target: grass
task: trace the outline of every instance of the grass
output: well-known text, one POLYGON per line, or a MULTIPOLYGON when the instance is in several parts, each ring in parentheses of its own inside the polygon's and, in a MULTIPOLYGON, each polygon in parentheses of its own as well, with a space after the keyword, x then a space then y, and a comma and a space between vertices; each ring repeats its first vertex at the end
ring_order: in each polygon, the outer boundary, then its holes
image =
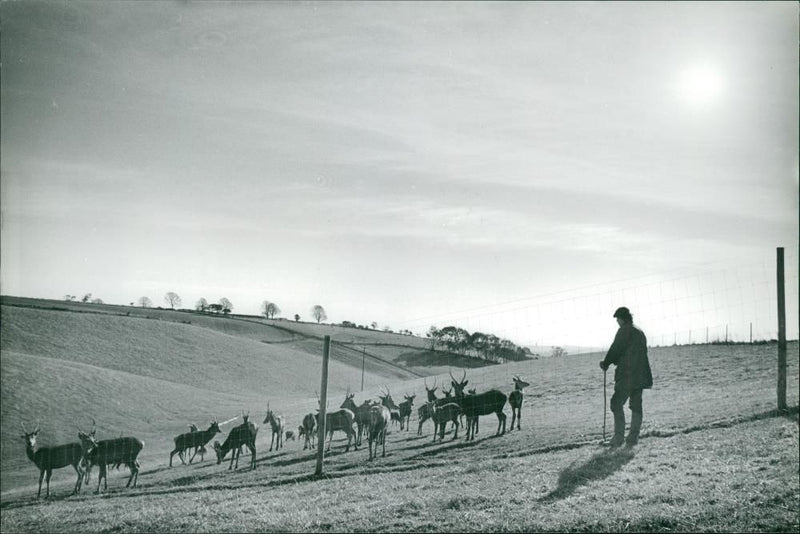
MULTIPOLYGON (((314 324, 301 334, 264 324, 230 327, 169 321, 169 313, 154 321, 117 313, 95 314, 2 306, 2 464, 0 532, 319 531, 797 531, 800 506, 797 388, 789 386, 790 413, 775 413, 775 345, 712 345, 649 349, 655 386, 645 393, 643 438, 634 451, 610 451, 598 445, 602 438, 603 394, 600 353, 543 359, 466 370, 471 387, 511 389, 512 374, 529 380, 521 428, 495 438, 496 418, 483 417, 477 440, 432 442, 430 422, 418 438, 414 415, 411 433, 394 428, 387 439, 387 456, 368 463, 366 447, 346 453, 338 433, 321 478, 313 476, 316 457, 296 442, 269 453, 270 432, 261 422, 268 399, 295 426, 316 401, 309 393, 318 387, 319 358, 303 349, 314 324), (109 491, 95 496, 96 470, 89 488, 70 497, 74 480, 66 469, 54 472, 50 501, 35 501, 37 469, 26 459, 17 421, 42 421, 42 440, 74 440, 74 420, 86 421, 86 414, 98 414, 99 436, 134 435, 146 440, 138 488, 125 490, 126 470, 110 472, 109 491), (173 436, 216 413, 220 420, 250 408, 259 426, 257 470, 230 471, 210 459, 188 466, 166 467, 173 436)), ((409 392, 424 397, 423 378, 400 379, 372 374, 357 402, 387 385, 396 399, 409 392)), ((360 383, 360 370, 341 363, 331 375, 330 407, 341 402, 346 386, 360 383)), ((798 384, 798 344, 789 344, 789 384, 798 384)), ((435 377, 439 384, 450 381, 446 373, 435 377)), ((383 335, 359 330, 359 335, 383 335)))

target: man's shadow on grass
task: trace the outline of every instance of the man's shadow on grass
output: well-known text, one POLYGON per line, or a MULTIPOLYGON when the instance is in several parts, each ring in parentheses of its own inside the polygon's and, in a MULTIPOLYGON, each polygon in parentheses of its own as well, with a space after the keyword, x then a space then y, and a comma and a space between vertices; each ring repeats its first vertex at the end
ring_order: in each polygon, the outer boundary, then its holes
POLYGON ((634 457, 634 453, 632 449, 620 448, 622 449, 606 449, 596 454, 585 463, 577 466, 573 463, 561 472, 558 479, 558 487, 538 500, 541 502, 550 502, 568 497, 578 488, 592 481, 601 480, 613 474, 634 457))

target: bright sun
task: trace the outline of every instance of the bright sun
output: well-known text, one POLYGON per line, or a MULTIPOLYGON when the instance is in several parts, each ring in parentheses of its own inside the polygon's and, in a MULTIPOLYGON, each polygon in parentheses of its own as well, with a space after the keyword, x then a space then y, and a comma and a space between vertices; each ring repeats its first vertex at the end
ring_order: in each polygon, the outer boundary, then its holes
POLYGON ((679 90, 684 99, 693 105, 704 107, 713 104, 719 100, 724 88, 724 81, 720 72, 712 65, 705 63, 699 63, 690 66, 684 70, 681 74, 679 82, 679 90))

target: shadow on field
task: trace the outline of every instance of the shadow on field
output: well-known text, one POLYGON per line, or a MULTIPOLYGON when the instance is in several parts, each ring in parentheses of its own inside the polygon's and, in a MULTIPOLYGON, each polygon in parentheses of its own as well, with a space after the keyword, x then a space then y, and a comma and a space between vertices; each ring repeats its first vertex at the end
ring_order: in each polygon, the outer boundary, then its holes
POLYGON ((558 487, 540 499, 541 503, 565 498, 571 495, 577 488, 592 481, 601 480, 613 474, 634 457, 634 451, 626 449, 617 449, 615 450, 605 450, 596 454, 583 465, 576 466, 572 464, 561 472, 558 479, 558 487))

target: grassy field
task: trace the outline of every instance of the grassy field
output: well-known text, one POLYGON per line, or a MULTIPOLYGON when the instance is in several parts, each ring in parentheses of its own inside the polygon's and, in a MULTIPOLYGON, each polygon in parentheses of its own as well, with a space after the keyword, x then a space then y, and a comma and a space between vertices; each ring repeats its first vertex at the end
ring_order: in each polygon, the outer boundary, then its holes
MULTIPOLYGON (((269 430, 262 422, 267 401, 294 425, 315 406, 313 391, 319 388, 319 356, 302 347, 323 335, 342 335, 330 327, 305 324, 302 332, 287 325, 256 324, 232 327, 229 319, 201 318, 211 324, 179 322, 169 314, 154 320, 127 314, 124 306, 100 314, 27 307, 2 306, 2 480, 0 526, 1 532, 314 531, 797 531, 800 506, 800 467, 798 463, 798 343, 789 344, 789 413, 775 413, 776 345, 702 345, 649 349, 655 384, 644 396, 645 420, 640 445, 631 451, 610 451, 603 447, 603 374, 596 365, 602 354, 585 354, 466 369, 469 387, 511 389, 511 376, 517 374, 529 380, 521 429, 495 438, 496 417, 483 417, 477 440, 431 442, 432 425, 426 422, 422 436, 416 436, 416 415, 409 433, 394 427, 387 439, 387 457, 368 462, 366 446, 346 453, 339 433, 325 461, 325 476, 314 477, 315 456, 296 441, 269 453, 269 430), (70 496, 75 474, 68 469, 54 472, 50 501, 35 501, 38 470, 25 456, 18 422, 40 423, 45 444, 75 440, 75 420, 87 426, 87 415, 97 418, 99 436, 134 435, 146 440, 138 488, 125 490, 126 470, 110 472, 109 491, 94 495, 96 480, 78 496, 70 496), (189 421, 204 427, 210 417, 227 418, 249 408, 259 425, 257 469, 232 471, 210 459, 190 466, 167 467, 172 436, 184 431, 189 421)), ((375 396, 379 386, 389 386, 396 400, 406 393, 424 397, 423 377, 368 373, 356 401, 375 396)), ((331 363, 330 406, 338 406, 348 385, 358 391, 362 371, 339 360, 331 363)), ((446 372, 426 380, 450 383, 446 372)), ((421 339, 406 350, 425 349, 421 339)), ((357 331, 359 335, 382 336, 380 332, 357 331)), ((377 337, 359 343, 381 343, 377 337)))

